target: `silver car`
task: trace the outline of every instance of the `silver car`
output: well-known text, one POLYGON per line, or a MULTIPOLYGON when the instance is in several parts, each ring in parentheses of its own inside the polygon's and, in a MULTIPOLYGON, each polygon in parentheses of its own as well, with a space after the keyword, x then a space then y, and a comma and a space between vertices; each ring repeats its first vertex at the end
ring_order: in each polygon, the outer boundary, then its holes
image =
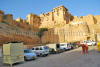
POLYGON ((38 55, 36 56, 45 56, 49 55, 49 48, 46 46, 37 46, 32 48, 32 52, 34 52, 38 55))

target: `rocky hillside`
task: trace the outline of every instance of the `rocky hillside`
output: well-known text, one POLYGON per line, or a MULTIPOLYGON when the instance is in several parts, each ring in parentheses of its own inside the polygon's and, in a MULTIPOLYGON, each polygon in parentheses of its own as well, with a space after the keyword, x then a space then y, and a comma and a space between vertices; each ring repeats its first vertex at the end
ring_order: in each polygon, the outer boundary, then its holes
POLYGON ((38 43, 39 43, 39 42, 38 38, 36 34, 38 33, 36 32, 35 32, 28 30, 30 31, 25 31, 24 29, 20 29, 22 28, 9 24, 11 23, 5 22, 0 22, 0 45, 3 45, 3 43, 14 41, 22 41, 25 43, 23 44, 32 45, 38 43))

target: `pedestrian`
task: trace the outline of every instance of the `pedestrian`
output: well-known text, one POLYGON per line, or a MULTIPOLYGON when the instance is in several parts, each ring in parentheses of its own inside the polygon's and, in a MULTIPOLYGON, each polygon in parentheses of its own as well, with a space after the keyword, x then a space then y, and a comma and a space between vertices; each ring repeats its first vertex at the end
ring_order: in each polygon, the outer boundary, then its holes
POLYGON ((82 44, 82 54, 85 54, 85 46, 86 45, 82 44))
POLYGON ((97 49, 99 53, 100 51, 100 43, 98 41, 97 43, 97 49))
POLYGON ((88 44, 86 42, 85 47, 85 53, 87 56, 88 52, 88 44))

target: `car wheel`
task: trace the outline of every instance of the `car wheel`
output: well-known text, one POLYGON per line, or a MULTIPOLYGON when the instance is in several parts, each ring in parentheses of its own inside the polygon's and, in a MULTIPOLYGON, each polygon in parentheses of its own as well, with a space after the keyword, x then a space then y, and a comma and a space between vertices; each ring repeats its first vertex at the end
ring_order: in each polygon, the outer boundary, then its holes
POLYGON ((51 51, 52 54, 56 54, 56 52, 53 48, 51 51))
POLYGON ((65 47, 64 50, 65 51, 66 51, 65 47))
POLYGON ((33 55, 32 60, 35 60, 35 57, 33 55))
POLYGON ((40 54, 41 58, 43 55, 41 52, 40 54))
POLYGON ((24 55, 24 61, 27 61, 27 59, 24 55))
POLYGON ((48 54, 45 54, 45 56, 48 56, 48 54))

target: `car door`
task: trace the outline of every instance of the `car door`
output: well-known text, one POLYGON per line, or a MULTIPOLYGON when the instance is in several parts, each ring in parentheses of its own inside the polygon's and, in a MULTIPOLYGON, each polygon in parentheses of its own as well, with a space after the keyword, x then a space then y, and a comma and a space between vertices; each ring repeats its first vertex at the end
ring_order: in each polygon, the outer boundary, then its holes
POLYGON ((32 48, 32 52, 36 53, 35 52, 35 48, 32 48))
POLYGON ((40 47, 40 53, 43 54, 44 54, 45 51, 44 51, 43 47, 40 47))
POLYGON ((70 44, 68 42, 67 45, 68 49, 70 49, 70 44))
POLYGON ((38 55, 40 55, 39 48, 40 47, 36 47, 35 49, 35 53, 38 55))

